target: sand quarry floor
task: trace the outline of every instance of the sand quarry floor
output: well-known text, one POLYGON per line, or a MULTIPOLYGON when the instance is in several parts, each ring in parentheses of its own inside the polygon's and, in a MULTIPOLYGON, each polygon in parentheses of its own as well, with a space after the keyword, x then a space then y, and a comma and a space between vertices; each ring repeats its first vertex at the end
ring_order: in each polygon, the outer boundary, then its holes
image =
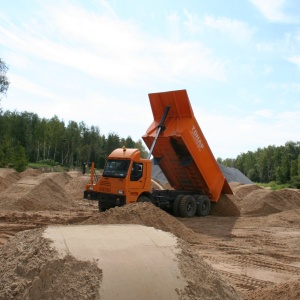
POLYGON ((20 173, 7 169, 0 169, 0 300, 13 299, 247 299, 286 299, 293 300, 300 299, 300 190, 271 191, 255 185, 245 185, 238 183, 230 183, 235 195, 222 196, 218 204, 213 205, 211 215, 206 217, 176 218, 151 204, 144 203, 115 208, 102 213, 98 212, 97 202, 83 200, 83 191, 90 177, 79 172, 57 173, 45 173, 35 170, 30 170, 20 173))

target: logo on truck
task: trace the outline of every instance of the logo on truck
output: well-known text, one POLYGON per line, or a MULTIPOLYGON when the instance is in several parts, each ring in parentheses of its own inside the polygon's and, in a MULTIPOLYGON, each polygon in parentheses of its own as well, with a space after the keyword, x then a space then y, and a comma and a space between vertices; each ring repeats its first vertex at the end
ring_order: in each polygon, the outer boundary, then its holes
POLYGON ((204 145, 194 125, 193 126, 190 132, 196 144, 198 149, 200 150, 204 148, 204 145))

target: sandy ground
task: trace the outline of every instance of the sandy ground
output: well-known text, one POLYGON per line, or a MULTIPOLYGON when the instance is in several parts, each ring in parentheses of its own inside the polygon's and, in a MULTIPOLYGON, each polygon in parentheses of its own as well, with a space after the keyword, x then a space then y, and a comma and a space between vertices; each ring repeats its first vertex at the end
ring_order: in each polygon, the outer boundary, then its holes
POLYGON ((5 169, 0 169, 0 277, 4 278, 0 283, 0 299, 33 299, 41 297, 45 299, 71 299, 77 296, 83 299, 101 299, 97 292, 97 285, 102 282, 102 270, 94 264, 75 260, 72 255, 62 260, 51 251, 47 242, 42 241, 42 236, 48 225, 90 225, 131 224, 143 225, 172 234, 178 239, 177 245, 181 250, 181 256, 177 257, 182 275, 188 283, 185 294, 181 294, 182 299, 262 299, 269 300, 277 298, 295 300, 300 298, 300 194, 298 190, 284 190, 275 192, 261 188, 255 185, 244 185, 237 183, 230 183, 236 195, 221 198, 220 202, 212 207, 212 214, 206 217, 182 218, 175 218, 169 214, 147 203, 135 204, 109 210, 99 214, 96 202, 82 199, 83 191, 89 177, 78 172, 42 174, 38 171, 30 170, 20 173, 5 169), (70 273, 62 273, 63 278, 70 278, 70 274, 75 274, 72 270, 83 269, 90 270, 89 275, 76 272, 76 281, 93 282, 93 286, 86 290, 72 282, 59 288, 59 284, 53 278, 51 286, 46 287, 47 278, 52 278, 55 273, 43 270, 47 256, 47 270, 54 270, 62 268, 70 273), (14 267, 20 260, 31 266, 34 257, 39 268, 22 269, 14 267), (204 285, 209 281, 215 284, 205 286, 206 290, 201 289, 199 282, 204 285), (41 280, 33 280, 37 275, 41 280), (19 249, 25 246, 25 252, 19 249))

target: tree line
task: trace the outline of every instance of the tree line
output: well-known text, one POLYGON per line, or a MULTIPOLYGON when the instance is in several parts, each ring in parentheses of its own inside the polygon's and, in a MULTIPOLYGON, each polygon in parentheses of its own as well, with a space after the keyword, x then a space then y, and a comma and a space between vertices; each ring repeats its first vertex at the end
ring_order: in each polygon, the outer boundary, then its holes
POLYGON ((117 133, 110 133, 106 136, 100 132, 99 127, 95 126, 88 127, 84 122, 78 123, 74 121, 70 121, 66 124, 56 116, 50 119, 40 118, 37 114, 30 112, 5 111, 0 113, 0 167, 12 166, 19 171, 24 170, 29 162, 31 163, 42 162, 50 165, 54 165, 58 164, 67 167, 81 167, 83 163, 94 162, 97 168, 103 168, 107 156, 115 149, 124 146, 128 148, 140 148, 142 157, 147 157, 147 152, 144 147, 141 140, 135 141, 129 136, 126 138, 121 138, 117 133))
MULTIPOLYGON (((136 148, 140 149, 142 157, 147 157, 148 153, 141 140, 135 141, 129 136, 126 138, 121 138, 117 133, 109 133, 107 136, 101 133, 99 127, 95 126, 88 127, 84 122, 78 123, 74 121, 70 121, 66 124, 56 116, 50 119, 40 118, 37 114, 30 112, 7 111, 3 112, 0 111, 0 167, 13 167, 19 171, 24 170, 29 163, 46 163, 49 165, 60 165, 66 167, 81 167, 83 163, 95 162, 96 168, 103 168, 107 157, 114 149, 124 146, 128 148, 136 148)), ((217 158, 218 162, 228 167, 233 167, 239 170, 254 182, 267 183, 271 181, 275 181, 280 184, 284 184, 288 183, 294 187, 300 188, 300 142, 289 141, 283 146, 269 146, 265 148, 259 148, 255 151, 250 151, 241 154, 233 159, 229 158, 225 159, 217 158)))
POLYGON ((239 154, 235 159, 224 159, 218 158, 218 161, 228 167, 233 167, 239 170, 254 182, 267 183, 274 181, 280 184, 288 184, 292 187, 300 188, 300 142, 287 141, 284 146, 270 146, 263 148, 259 148, 255 151, 249 151, 246 153, 239 154))

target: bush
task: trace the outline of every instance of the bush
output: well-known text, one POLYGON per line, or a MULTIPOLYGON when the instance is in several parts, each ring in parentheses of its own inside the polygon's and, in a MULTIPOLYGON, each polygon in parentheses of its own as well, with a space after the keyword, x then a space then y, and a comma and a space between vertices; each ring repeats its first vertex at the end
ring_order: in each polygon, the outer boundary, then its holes
POLYGON ((293 188, 300 189, 300 176, 295 176, 291 178, 289 185, 289 187, 293 188))
POLYGON ((13 160, 13 164, 14 168, 17 172, 21 172, 25 171, 27 166, 28 162, 25 151, 24 147, 20 146, 22 145, 17 145, 14 150, 13 160))
POLYGON ((44 159, 46 160, 41 160, 37 162, 37 163, 41 165, 52 166, 52 167, 58 165, 58 163, 51 159, 44 159))

